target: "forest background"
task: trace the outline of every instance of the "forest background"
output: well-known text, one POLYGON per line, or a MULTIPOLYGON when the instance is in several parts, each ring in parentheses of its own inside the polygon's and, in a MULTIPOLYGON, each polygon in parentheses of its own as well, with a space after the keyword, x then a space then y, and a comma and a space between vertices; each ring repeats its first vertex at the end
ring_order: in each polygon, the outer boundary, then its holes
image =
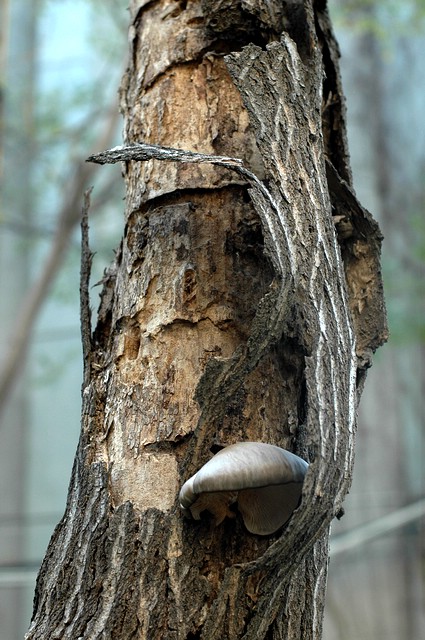
MULTIPOLYGON (((62 515, 80 426, 82 359, 79 328, 79 218, 84 188, 94 185, 90 225, 94 259, 92 285, 100 281, 121 238, 124 189, 118 166, 101 169, 83 162, 93 152, 122 142, 117 90, 126 63, 128 14, 125 3, 115 0, 0 0, 0 297, 0 638, 21 639, 29 625, 36 574, 52 531, 62 515)), ((391 340, 375 357, 361 403, 354 479, 343 520, 334 523, 324 636, 325 640, 419 640, 425 624, 425 555, 424 538, 425 490, 425 411, 424 407, 425 363, 425 179, 425 93, 421 69, 425 44, 425 6, 422 1, 329 1, 329 5, 342 55, 341 66, 348 111, 349 139, 355 187, 360 201, 378 220, 384 235, 383 264, 391 340)), ((92 286, 92 308, 97 309, 99 287, 92 286)))

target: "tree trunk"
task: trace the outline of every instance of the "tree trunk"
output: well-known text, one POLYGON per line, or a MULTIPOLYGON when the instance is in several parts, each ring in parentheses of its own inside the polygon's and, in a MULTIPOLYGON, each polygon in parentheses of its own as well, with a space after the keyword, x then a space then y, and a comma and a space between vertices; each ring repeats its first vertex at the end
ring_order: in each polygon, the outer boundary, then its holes
POLYGON ((121 90, 127 143, 142 142, 194 151, 200 155, 180 154, 149 145, 112 150, 104 161, 126 160, 127 205, 124 237, 114 263, 105 275, 97 326, 87 349, 81 436, 72 476, 66 512, 54 534, 38 577, 33 621, 26 638, 90 638, 205 639, 320 638, 326 583, 328 534, 331 520, 338 514, 351 481, 357 403, 373 351, 386 339, 386 328, 379 266, 380 232, 368 213, 359 205, 352 191, 336 48, 324 2, 263 3, 159 1, 155 3, 132 2, 130 65, 121 90), (283 531, 265 538, 247 533, 238 515, 215 528, 207 517, 198 522, 183 519, 177 501, 180 486, 221 446, 247 440, 271 442, 292 450, 310 462, 301 505, 283 531))

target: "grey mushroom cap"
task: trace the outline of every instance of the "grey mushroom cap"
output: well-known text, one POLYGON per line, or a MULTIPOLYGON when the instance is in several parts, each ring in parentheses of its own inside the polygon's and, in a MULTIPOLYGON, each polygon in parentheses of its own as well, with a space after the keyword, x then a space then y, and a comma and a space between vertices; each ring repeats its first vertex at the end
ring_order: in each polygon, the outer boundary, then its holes
POLYGON ((229 505, 236 501, 246 527, 252 534, 269 535, 284 525, 300 502, 303 481, 309 465, 304 460, 292 453, 272 444, 257 442, 243 442, 224 447, 182 486, 179 497, 181 507, 186 514, 190 513, 195 519, 199 519, 201 511, 207 510, 214 514, 218 525, 227 516, 235 515, 228 509, 229 505))

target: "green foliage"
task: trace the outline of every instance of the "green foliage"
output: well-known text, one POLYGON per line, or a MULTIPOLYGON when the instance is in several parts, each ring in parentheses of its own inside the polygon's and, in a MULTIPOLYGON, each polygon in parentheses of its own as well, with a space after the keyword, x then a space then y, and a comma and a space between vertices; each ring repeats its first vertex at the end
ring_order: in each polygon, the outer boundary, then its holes
MULTIPOLYGON (((388 239, 384 242, 382 263, 391 345, 419 344, 425 342, 425 220, 424 215, 425 201, 417 203, 419 193, 423 192, 424 176, 417 176, 406 168, 403 173, 404 179, 391 184, 391 198, 402 201, 409 212, 400 227, 394 211, 392 220, 386 220, 388 227, 388 239), (398 189, 407 189, 404 194, 399 193, 398 189)), ((400 86, 396 79, 402 64, 406 65, 405 51, 420 51, 422 39, 425 33, 425 0, 384 0, 329 0, 329 7, 336 30, 340 29, 344 37, 354 34, 357 38, 364 36, 376 44, 375 52, 385 64, 385 80, 393 89, 400 86), (408 47, 409 40, 417 40, 417 49, 408 47)), ((373 114, 375 119, 391 122, 394 117, 399 96, 392 96, 388 93, 381 93, 380 113, 373 114), (389 117, 387 101, 394 99, 393 113, 389 117)), ((403 87, 408 89, 408 94, 404 95, 403 110, 398 111, 403 119, 405 112, 418 112, 409 108, 409 100, 418 100, 420 86, 414 89, 404 82, 403 87)), ((402 153, 406 152, 401 147, 394 151, 393 159, 384 158, 389 176, 395 169, 395 162, 405 163, 402 153)), ((409 138, 404 130, 405 120, 399 123, 398 134, 401 140, 409 138)), ((380 91, 388 91, 388 86, 382 84, 380 91)), ((385 129, 385 134, 390 136, 395 133, 385 129)))
POLYGON ((45 344, 43 344, 43 335, 38 336, 38 345, 34 349, 34 365, 31 374, 31 384, 40 387, 47 387, 53 388, 59 379, 67 373, 67 369, 71 365, 75 368, 75 363, 81 361, 82 356, 81 351, 81 340, 78 331, 76 331, 74 326, 58 328, 55 332, 50 332, 46 340, 45 344))
POLYGON ((91 5, 92 9, 91 32, 90 31, 91 41, 97 52, 107 64, 111 63, 115 66, 122 61, 123 55, 127 53, 126 43, 129 15, 126 7, 127 5, 120 0, 85 0, 91 5))
MULTIPOLYGON (((123 69, 123 58, 126 53, 128 11, 122 0, 42 0, 34 14, 34 31, 37 35, 31 57, 34 73, 26 73, 25 80, 30 80, 28 89, 19 82, 9 82, 5 88, 6 116, 2 126, 5 152, 12 147, 15 155, 22 149, 29 161, 28 177, 18 185, 6 185, 0 205, 0 232, 10 239, 10 243, 17 246, 16 259, 22 266, 24 257, 30 266, 26 285, 29 291, 43 270, 55 233, 58 217, 67 202, 78 201, 78 193, 70 200, 70 187, 81 163, 94 149, 95 142, 106 127, 112 111, 118 112, 117 89, 123 69), (26 218, 19 218, 17 199, 19 192, 28 193, 28 206, 24 209, 26 218), (24 92, 28 97, 26 108, 28 126, 24 128, 17 104, 25 102, 21 97, 24 92), (16 91, 20 101, 14 100, 16 91)), ((90 225, 92 247, 95 252, 94 275, 99 281, 105 267, 113 258, 112 248, 117 246, 122 231, 123 185, 113 186, 120 172, 116 166, 114 176, 102 169, 95 177, 90 225), (104 196, 105 204, 96 208, 97 196, 104 196), (109 186, 113 187, 105 194, 105 184, 109 186)), ((80 266, 79 231, 77 224, 70 248, 51 288, 35 330, 35 342, 47 323, 51 326, 66 316, 78 335, 79 330, 78 307, 79 270, 80 266), (78 310, 71 318, 71 309, 78 310)), ((63 359, 63 368, 80 356, 78 349, 63 359)), ((38 356, 50 350, 46 340, 36 348, 38 356)), ((10 78, 16 71, 10 57, 10 78)), ((120 139, 120 126, 118 122, 116 144, 120 139)), ((58 379, 54 365, 51 379, 58 379)), ((57 351, 62 348, 57 338, 57 351)), ((22 297, 28 292, 23 286, 22 297)))
POLYGON ((425 28, 425 0, 387 0, 383 2, 379 0, 329 0, 329 7, 332 18, 336 26, 340 26, 364 34, 370 34, 385 40, 391 39, 395 35, 410 35, 423 32, 425 28))
POLYGON ((386 256, 384 250, 383 269, 391 343, 397 345, 416 343, 425 343, 425 223, 424 208, 419 212, 414 212, 409 219, 411 234, 408 254, 405 249, 401 255, 386 256))

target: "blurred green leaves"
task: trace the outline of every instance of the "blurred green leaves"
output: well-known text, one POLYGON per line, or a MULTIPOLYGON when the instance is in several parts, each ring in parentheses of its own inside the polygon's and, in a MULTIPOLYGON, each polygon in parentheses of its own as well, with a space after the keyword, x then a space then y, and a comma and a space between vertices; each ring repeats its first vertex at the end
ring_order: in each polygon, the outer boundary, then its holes
POLYGON ((406 222, 410 226, 409 233, 410 247, 400 256, 395 254, 387 255, 384 245, 383 270, 391 343, 395 345, 403 345, 417 342, 425 344, 425 206, 420 209, 411 213, 406 222))
POLYGON ((352 30, 362 34, 370 34, 387 41, 394 34, 402 35, 422 31, 425 24, 425 0, 387 0, 383 2, 379 0, 329 0, 329 8, 335 25, 352 30))

